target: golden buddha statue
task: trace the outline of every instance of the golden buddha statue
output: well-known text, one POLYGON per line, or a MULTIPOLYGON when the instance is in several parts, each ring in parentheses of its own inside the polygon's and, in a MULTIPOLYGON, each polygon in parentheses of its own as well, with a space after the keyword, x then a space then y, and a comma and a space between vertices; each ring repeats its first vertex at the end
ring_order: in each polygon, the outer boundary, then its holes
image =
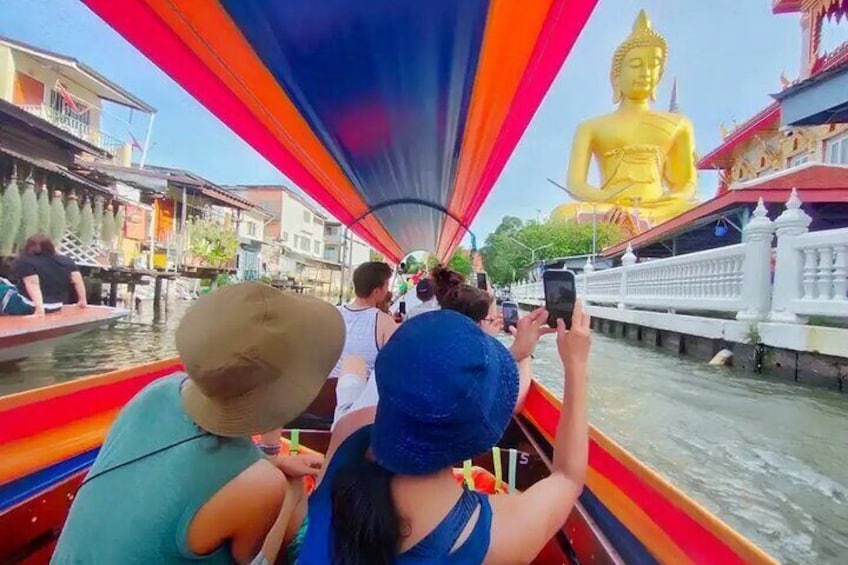
POLYGON ((656 90, 662 78, 667 58, 667 45, 665 39, 653 29, 645 11, 640 11, 630 35, 616 50, 613 57, 610 76, 615 102, 619 104, 617 111, 585 121, 577 129, 571 151, 566 190, 577 201, 560 206, 551 214, 554 219, 567 220, 575 218, 579 212, 606 213, 615 208, 623 209, 655 224, 669 219, 693 207, 697 181, 694 147, 694 134, 691 122, 679 113, 653 110, 649 104, 656 99, 656 90), (602 184, 598 187, 592 186, 586 179, 593 156, 598 165, 602 184))

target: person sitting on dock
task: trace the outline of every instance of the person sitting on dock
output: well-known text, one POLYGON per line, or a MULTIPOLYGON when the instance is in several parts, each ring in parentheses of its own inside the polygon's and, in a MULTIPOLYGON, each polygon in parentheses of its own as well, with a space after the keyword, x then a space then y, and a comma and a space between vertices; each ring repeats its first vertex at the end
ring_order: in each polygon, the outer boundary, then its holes
POLYGON ((345 324, 334 306, 314 298, 282 292, 256 281, 223 287, 199 299, 185 314, 176 332, 176 346, 187 373, 159 379, 142 390, 121 410, 88 474, 76 494, 53 557, 53 564, 182 563, 247 563, 256 556, 273 525, 288 521, 280 519, 304 493, 296 477, 317 474, 321 459, 304 455, 265 459, 250 437, 284 425, 300 414, 317 395, 342 351, 345 324))
MULTIPOLYGON (((380 309, 390 291, 389 287, 392 276, 392 269, 387 263, 374 261, 361 264, 354 270, 353 279, 355 298, 352 302, 337 307, 343 318, 346 331, 343 356, 358 355, 365 359, 370 373, 373 368, 378 351, 385 345, 397 327, 391 316, 380 309)), ((273 455, 279 452, 281 444, 280 429, 262 435, 260 448, 267 454, 273 455)), ((327 374, 335 383, 340 370, 340 362, 327 374)), ((326 389, 331 403, 335 397, 335 387, 326 389)))
MULTIPOLYGON (((567 380, 555 442, 551 474, 520 494, 490 496, 465 489, 455 481, 452 465, 486 452, 499 441, 511 420, 518 393, 517 365, 507 349, 464 316, 445 310, 421 315, 401 326, 376 359, 380 405, 352 412, 340 420, 332 436, 325 465, 317 487, 308 500, 308 523, 296 549, 301 563, 367 563, 372 564, 530 562, 564 524, 582 490, 588 464, 587 369, 590 342, 589 317, 578 302, 570 332, 560 319, 557 330, 557 344, 567 380), (440 386, 432 386, 436 374, 440 386)), ((366 365, 360 361, 358 371, 364 371, 366 365)), ((346 369, 353 369, 348 359, 346 369)))
POLYGON ((53 242, 47 235, 37 234, 27 239, 19 256, 15 262, 15 276, 21 283, 21 289, 25 297, 32 303, 34 316, 42 316, 48 312, 53 312, 61 310, 62 305, 74 302, 81 308, 87 307, 87 298, 85 286, 78 267, 72 259, 57 253, 53 242), (75 298, 72 302, 71 289, 75 290, 75 298))

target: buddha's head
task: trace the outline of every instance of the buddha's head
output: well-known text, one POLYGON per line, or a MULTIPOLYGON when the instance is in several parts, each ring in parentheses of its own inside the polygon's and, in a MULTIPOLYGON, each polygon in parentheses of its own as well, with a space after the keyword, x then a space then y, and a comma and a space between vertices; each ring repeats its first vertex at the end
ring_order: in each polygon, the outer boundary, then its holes
POLYGON ((616 50, 613 57, 610 78, 616 104, 625 98, 639 101, 656 99, 656 89, 662 78, 667 58, 667 42, 654 28, 643 9, 637 17, 630 35, 616 50))

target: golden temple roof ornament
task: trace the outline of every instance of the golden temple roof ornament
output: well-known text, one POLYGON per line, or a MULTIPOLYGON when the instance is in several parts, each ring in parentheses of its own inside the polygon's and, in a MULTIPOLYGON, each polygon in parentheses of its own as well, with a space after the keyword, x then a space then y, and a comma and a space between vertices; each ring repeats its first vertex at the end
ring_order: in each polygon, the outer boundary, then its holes
MULTIPOLYGON (((618 82, 621 72, 622 65, 627 54, 631 50, 638 47, 658 47, 661 52, 660 68, 664 70, 667 60, 668 52, 666 39, 654 29, 645 11, 641 9, 633 25, 632 33, 618 46, 613 55, 610 79, 614 94, 614 104, 622 101, 623 93, 618 82)), ((655 100, 656 96, 654 91, 651 99, 655 100)), ((658 82, 663 78, 660 74, 658 82)))
POLYGON ((831 9, 838 6, 841 0, 802 0, 802 11, 810 14, 815 17, 821 17, 829 13, 831 9))

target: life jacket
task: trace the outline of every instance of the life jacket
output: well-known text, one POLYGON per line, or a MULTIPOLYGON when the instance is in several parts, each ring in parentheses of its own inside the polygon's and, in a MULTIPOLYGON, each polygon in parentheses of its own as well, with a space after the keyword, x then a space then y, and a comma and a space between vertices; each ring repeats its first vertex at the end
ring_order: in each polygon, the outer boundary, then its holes
POLYGON ((34 313, 35 309, 31 302, 24 297, 13 283, 4 278, 0 278, 0 314, 7 315, 30 315, 34 313))

